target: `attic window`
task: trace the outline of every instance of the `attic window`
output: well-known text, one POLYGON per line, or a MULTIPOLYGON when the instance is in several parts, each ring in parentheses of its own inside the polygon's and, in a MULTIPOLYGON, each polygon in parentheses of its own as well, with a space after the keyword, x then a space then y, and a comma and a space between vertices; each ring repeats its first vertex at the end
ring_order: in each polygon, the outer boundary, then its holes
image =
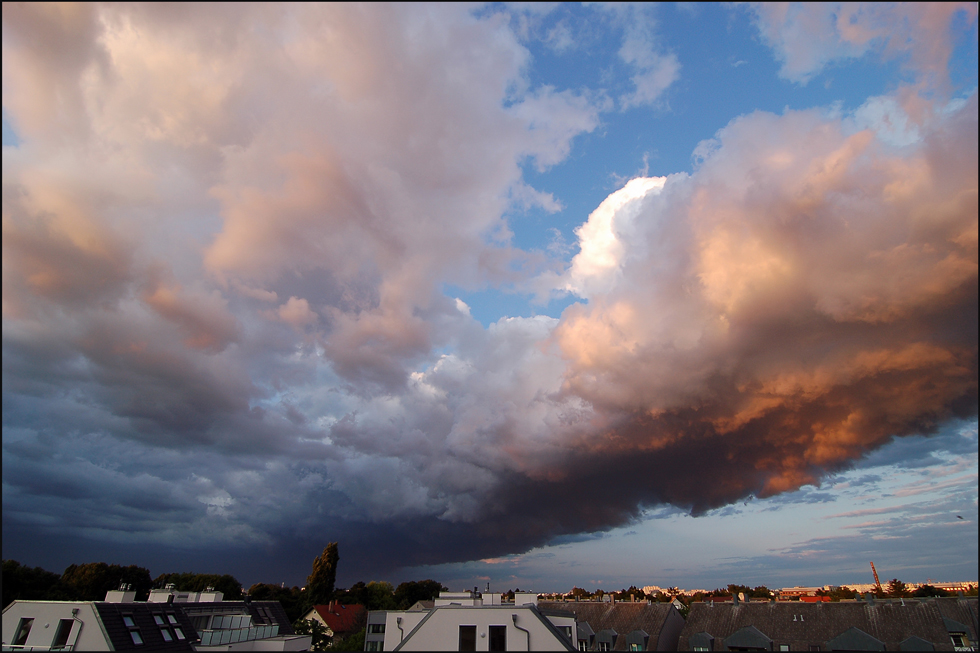
POLYGON ((164 641, 169 642, 173 641, 173 637, 168 629, 165 628, 160 631, 164 641))
POLYGON ((124 615, 123 618, 124 625, 130 628, 135 628, 136 625, 131 615, 124 615))
POLYGON ((24 646, 31 630, 34 620, 34 618, 21 618, 16 634, 11 643, 14 646, 24 646))
POLYGON ((160 626, 164 626, 165 622, 162 615, 156 614, 153 617, 156 624, 160 626))
POLYGON ((178 640, 184 640, 185 636, 181 628, 179 627, 175 627, 174 629, 176 636, 178 640))
POLYGON ((972 650, 969 640, 967 637, 965 632, 950 632, 949 635, 954 648, 954 650, 972 650))
POLYGON ((167 617, 170 624, 178 624, 178 620, 174 614, 168 614, 167 617))
POLYGON ((143 645, 143 640, 140 633, 139 629, 130 630, 130 635, 132 640, 135 645, 143 645))

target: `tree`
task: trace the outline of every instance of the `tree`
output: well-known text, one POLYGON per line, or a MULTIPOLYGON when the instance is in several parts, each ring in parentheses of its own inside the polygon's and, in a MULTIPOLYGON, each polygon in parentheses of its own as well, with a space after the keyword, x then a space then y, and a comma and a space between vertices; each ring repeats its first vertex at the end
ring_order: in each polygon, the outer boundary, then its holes
POLYGON ((71 600, 72 596, 63 585, 58 574, 36 567, 32 568, 23 566, 18 562, 13 560, 2 560, 2 594, 4 608, 15 600, 71 600))
POLYGON ((905 583, 896 578, 889 581, 887 588, 887 592, 890 597, 903 597, 908 596, 908 591, 905 583))
POLYGON ((413 605, 418 601, 431 601, 438 597, 440 591, 448 591, 448 588, 436 581, 427 578, 427 580, 403 582, 394 590, 394 597, 397 604, 398 608, 402 610, 407 609, 413 605))
POLYGON ((327 650, 338 651, 363 651, 365 645, 366 627, 341 639, 337 639, 329 646, 327 650))
POLYGON ((301 635, 311 635, 311 651, 326 651, 331 641, 331 637, 327 634, 327 630, 325 626, 317 620, 310 620, 298 619, 292 624, 295 633, 301 635))
POLYGON ((294 622, 304 616, 310 609, 305 600, 305 593, 298 587, 284 588, 278 585, 263 583, 252 584, 247 593, 251 599, 257 601, 279 601, 290 621, 294 622))
POLYGON ((912 597, 943 597, 950 596, 948 592, 940 588, 935 587, 929 584, 921 585, 921 586, 912 593, 912 597))
POLYGON ((321 555, 314 559, 311 574, 307 579, 306 591, 308 600, 311 605, 327 604, 333 598, 337 566, 339 559, 338 546, 336 542, 331 542, 324 549, 321 555))
POLYGON ((135 565, 123 566, 100 563, 71 564, 61 576, 62 583, 75 600, 88 601, 103 601, 108 591, 118 589, 121 583, 129 584, 136 593, 137 600, 146 600, 153 585, 149 570, 135 565))
POLYGON ((242 594, 241 583, 234 577, 227 574, 222 575, 214 574, 201 574, 190 572, 162 574, 153 581, 157 588, 162 588, 169 584, 173 584, 178 591, 191 592, 200 592, 212 588, 216 591, 222 592, 225 600, 239 599, 242 594))

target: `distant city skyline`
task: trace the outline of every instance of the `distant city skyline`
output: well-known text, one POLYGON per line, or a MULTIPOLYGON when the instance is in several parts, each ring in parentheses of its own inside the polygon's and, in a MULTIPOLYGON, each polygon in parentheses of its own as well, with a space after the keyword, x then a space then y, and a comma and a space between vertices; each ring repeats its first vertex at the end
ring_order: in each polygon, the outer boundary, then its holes
POLYGON ((433 4, 3 5, 3 557, 60 573, 70 563, 102 561, 170 572, 229 573, 243 582, 301 585, 327 542, 339 542, 338 584, 434 578, 453 588, 619 589, 635 583, 698 586, 839 584, 878 574, 908 582, 978 576, 977 4, 433 4))

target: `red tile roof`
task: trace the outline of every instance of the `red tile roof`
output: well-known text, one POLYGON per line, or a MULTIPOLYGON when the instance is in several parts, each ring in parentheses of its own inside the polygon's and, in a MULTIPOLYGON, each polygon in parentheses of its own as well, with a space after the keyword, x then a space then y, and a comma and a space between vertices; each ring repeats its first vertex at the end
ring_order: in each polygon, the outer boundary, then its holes
POLYGON ((328 605, 315 605, 314 609, 335 634, 345 634, 357 630, 366 618, 366 608, 362 605, 345 605, 332 604, 328 605))

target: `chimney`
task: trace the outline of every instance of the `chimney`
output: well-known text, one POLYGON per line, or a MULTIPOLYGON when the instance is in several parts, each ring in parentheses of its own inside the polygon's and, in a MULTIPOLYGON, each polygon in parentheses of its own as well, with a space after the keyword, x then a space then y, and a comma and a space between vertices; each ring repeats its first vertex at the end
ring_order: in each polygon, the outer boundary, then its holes
POLYGON ((738 605, 739 603, 739 598, 738 594, 734 594, 733 592, 732 601, 734 605, 738 605))

